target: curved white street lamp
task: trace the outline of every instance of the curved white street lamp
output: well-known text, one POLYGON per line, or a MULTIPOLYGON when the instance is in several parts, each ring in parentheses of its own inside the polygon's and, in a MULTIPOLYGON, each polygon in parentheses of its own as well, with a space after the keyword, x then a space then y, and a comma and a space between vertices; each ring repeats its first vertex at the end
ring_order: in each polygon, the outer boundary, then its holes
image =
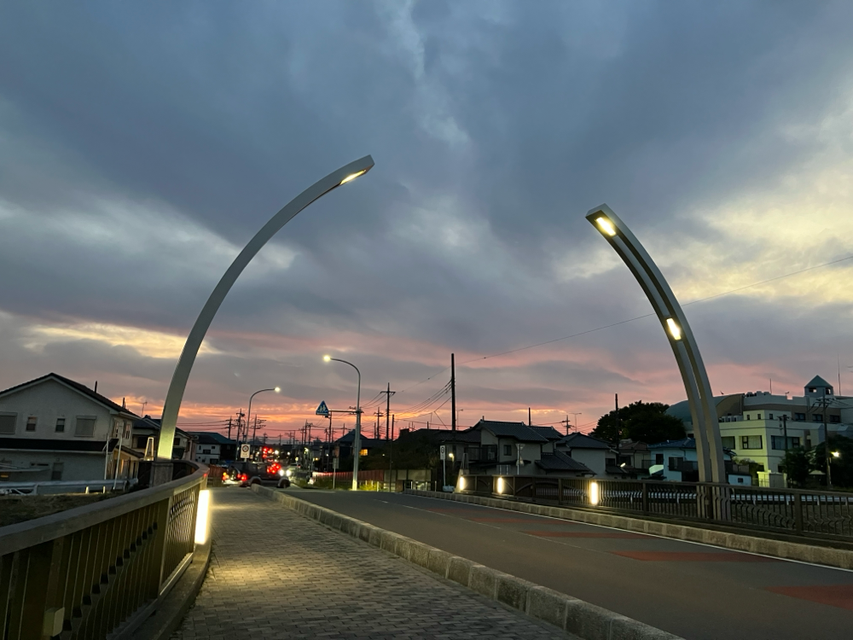
POLYGON ((353 492, 357 490, 358 474, 360 450, 360 422, 361 418, 360 401, 360 393, 361 375, 359 370, 353 363, 326 355, 322 358, 326 362, 334 361, 347 364, 355 369, 358 375, 357 397, 356 410, 356 422, 353 441, 354 459, 353 467, 352 488, 353 492))
POLYGON ((248 243, 227 270, 207 300, 189 334, 172 377, 164 405, 157 461, 163 466, 163 470, 158 472, 157 465, 152 471, 152 485, 171 480, 171 471, 165 469, 164 463, 170 460, 177 418, 189 375, 202 342, 211 323, 222 302, 241 273, 263 246, 289 221, 310 204, 336 188, 364 174, 374 166, 373 158, 368 155, 334 171, 305 190, 276 213, 248 243))
POLYGON ((682 309, 663 275, 637 238, 613 211, 605 204, 588 211, 586 218, 603 235, 629 268, 645 293, 665 331, 676 359, 684 383, 693 423, 699 470, 699 481, 704 482, 727 483, 722 446, 715 404, 704 364, 696 342, 682 309))
MULTIPOLYGON (((250 423, 252 401, 255 396, 260 393, 272 391, 276 393, 280 392, 280 387, 276 386, 277 387, 264 389, 252 393, 249 399, 247 412, 246 429, 246 435, 248 440, 248 431, 250 423)), ((253 435, 253 441, 254 439, 254 433, 253 435)))

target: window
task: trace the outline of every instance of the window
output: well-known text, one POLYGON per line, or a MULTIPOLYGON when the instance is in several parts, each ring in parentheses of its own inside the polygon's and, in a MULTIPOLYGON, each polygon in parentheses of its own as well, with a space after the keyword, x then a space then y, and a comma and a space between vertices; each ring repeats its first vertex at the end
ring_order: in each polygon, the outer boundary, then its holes
MULTIPOLYGON (((771 448, 775 450, 785 450, 784 436, 771 436, 771 448)), ((800 437, 788 437, 788 448, 794 448, 800 446, 800 437)))
POLYGON ((512 455, 511 445, 507 444, 503 445, 503 453, 506 457, 512 455))
POLYGON ((62 475, 64 466, 64 463, 60 462, 55 462, 52 467, 51 476, 51 481, 58 481, 62 479, 62 475))
POLYGON ((841 421, 840 416, 836 415, 833 415, 829 416, 829 422, 834 423, 840 423, 841 421))
POLYGON ((655 456, 655 463, 656 465, 660 465, 664 464, 664 455, 660 453, 656 453, 655 456))
POLYGON ((365 448, 364 448, 360 450, 360 456, 367 456, 368 454, 368 450, 365 448))
POLYGON ((65 419, 66 418, 62 417, 61 418, 57 418, 56 422, 55 431, 58 433, 63 433, 65 430, 65 419))
POLYGON ((761 435, 746 435, 741 437, 741 449, 761 449, 763 448, 761 435))
POLYGON ((756 417, 757 420, 761 420, 761 413, 759 412, 756 417))
POLYGON ((207 448, 205 449, 203 449, 202 452, 204 454, 209 454, 211 453, 211 449, 207 448))
POLYGON ((797 421, 805 421, 806 417, 805 413, 795 413, 794 416, 794 420, 797 421))
POLYGON ((36 431, 37 421, 37 416, 29 416, 27 420, 26 427, 26 431, 31 432, 36 431))
POLYGON ((736 438, 733 436, 730 436, 721 438, 723 448, 733 449, 737 448, 736 447, 736 438))
POLYGON ((813 414, 812 417, 812 421, 818 423, 822 422, 823 420, 821 415, 817 414, 813 414))
POLYGON ((145 449, 147 444, 147 437, 145 436, 137 436, 136 439, 136 444, 135 448, 141 449, 145 449))
POLYGON ((179 438, 177 437, 174 438, 173 446, 179 446, 180 442, 179 438))
POLYGON ((774 415, 771 413, 768 414, 768 419, 771 420, 775 419, 774 418, 774 415))
POLYGON ((750 420, 751 419, 750 414, 747 414, 746 416, 746 420, 750 420))
POLYGON ((17 413, 6 413, 4 414, 0 414, 0 434, 7 435, 14 434, 16 429, 16 423, 17 413))
POLYGON ((96 419, 95 417, 79 416, 76 419, 75 432, 75 436, 90 437, 94 435, 94 428, 96 419))

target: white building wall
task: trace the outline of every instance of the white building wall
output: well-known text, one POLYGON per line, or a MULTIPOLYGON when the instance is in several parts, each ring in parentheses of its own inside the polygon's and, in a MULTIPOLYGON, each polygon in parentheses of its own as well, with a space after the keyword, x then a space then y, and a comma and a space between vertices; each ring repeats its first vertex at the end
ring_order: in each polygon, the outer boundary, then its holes
POLYGON ((598 476, 604 476, 606 473, 606 456, 608 451, 604 449, 590 449, 572 448, 569 455, 575 460, 585 465, 598 476))

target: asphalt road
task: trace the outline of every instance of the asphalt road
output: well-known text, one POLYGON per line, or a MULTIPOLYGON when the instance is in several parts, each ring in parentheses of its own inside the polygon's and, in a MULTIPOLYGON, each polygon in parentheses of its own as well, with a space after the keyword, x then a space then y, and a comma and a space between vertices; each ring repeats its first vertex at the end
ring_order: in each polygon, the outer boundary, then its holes
POLYGON ((600 606, 692 640, 746 639, 753 640, 824 640, 853 638, 853 572, 777 559, 703 545, 444 500, 392 493, 342 492, 288 489, 300 498, 600 606))

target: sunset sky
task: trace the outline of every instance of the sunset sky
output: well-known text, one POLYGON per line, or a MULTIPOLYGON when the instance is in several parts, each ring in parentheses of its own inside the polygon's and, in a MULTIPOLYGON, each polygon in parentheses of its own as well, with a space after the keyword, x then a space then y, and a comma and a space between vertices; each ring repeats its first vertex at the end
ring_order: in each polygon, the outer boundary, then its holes
POLYGON ((589 209, 606 201, 643 242, 681 300, 687 315, 706 362, 714 394, 766 390, 797 393, 816 374, 853 392, 853 2, 624 2, 321 0, 314 2, 2 3, 0 21, 0 389, 53 371, 91 386, 132 410, 158 416, 182 343, 208 295, 243 245, 290 199, 330 171, 369 153, 377 164, 369 174, 317 201, 286 226, 248 267, 223 304, 209 332, 187 387, 178 424, 193 429, 233 417, 255 390, 280 385, 282 393, 257 395, 254 405, 272 439, 298 429, 324 399, 333 410, 355 404, 356 373, 344 364, 323 364, 324 353, 351 361, 361 369, 364 412, 376 412, 377 395, 390 382, 397 427, 450 424, 449 354, 456 353, 460 426, 485 418, 532 421, 559 427, 566 415, 587 432, 615 400, 677 402, 686 396, 666 337, 631 274, 584 216, 589 209))

